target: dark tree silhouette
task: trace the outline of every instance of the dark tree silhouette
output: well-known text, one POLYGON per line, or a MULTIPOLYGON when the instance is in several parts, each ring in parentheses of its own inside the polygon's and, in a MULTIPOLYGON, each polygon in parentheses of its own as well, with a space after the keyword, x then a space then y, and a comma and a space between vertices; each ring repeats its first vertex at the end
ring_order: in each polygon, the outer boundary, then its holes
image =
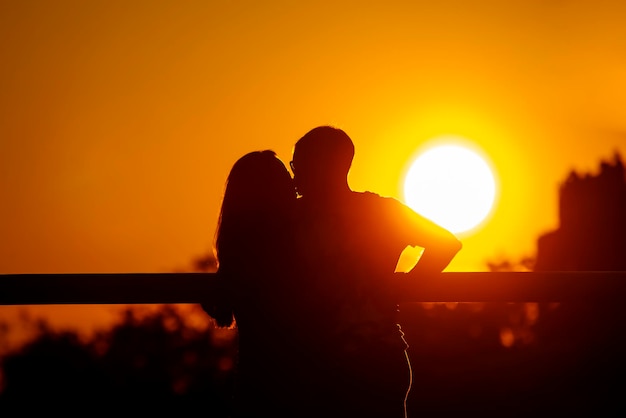
POLYGON ((129 307, 120 323, 84 342, 73 332, 55 332, 44 326, 39 337, 16 352, 5 356, 2 363, 5 387, 0 396, 0 410, 23 414, 40 411, 69 413, 74 412, 83 416, 103 412, 128 411, 157 412, 170 411, 196 413, 200 409, 206 416, 225 417, 229 414, 233 375, 234 342, 232 332, 213 327, 197 328, 187 326, 182 313, 172 305, 165 305, 154 312, 141 317, 129 307))

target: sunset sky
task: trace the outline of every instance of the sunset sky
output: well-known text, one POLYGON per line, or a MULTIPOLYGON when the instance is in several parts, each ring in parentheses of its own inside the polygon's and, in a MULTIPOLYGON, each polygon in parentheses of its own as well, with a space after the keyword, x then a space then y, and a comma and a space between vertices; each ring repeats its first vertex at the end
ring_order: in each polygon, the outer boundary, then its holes
POLYGON ((626 1, 392 1, 110 1, 0 1, 0 193, 0 273, 164 272, 187 268, 191 259, 210 250, 225 180, 232 163, 247 151, 270 148, 288 163, 294 142, 312 127, 328 123, 342 128, 353 138, 357 152, 349 179, 354 190, 368 190, 402 199, 402 178, 416 152, 431 139, 446 134, 463 136, 486 154, 496 172, 500 195, 490 221, 470 235, 460 235, 464 247, 447 271, 486 271, 486 261, 534 255, 537 236, 557 227, 557 187, 571 169, 594 173, 601 159, 611 159, 615 151, 626 154, 626 1))

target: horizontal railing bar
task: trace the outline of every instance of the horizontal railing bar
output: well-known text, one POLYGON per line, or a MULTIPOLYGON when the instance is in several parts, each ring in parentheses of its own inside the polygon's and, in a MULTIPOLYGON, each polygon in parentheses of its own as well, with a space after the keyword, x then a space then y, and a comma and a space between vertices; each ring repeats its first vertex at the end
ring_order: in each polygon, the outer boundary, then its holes
POLYGON ((411 284, 408 288, 406 301, 433 302, 610 302, 626 299, 626 271, 555 271, 551 272, 446 272, 432 278, 411 284))
MULTIPOLYGON (((556 272, 446 272, 418 279, 406 276, 402 273, 396 274, 402 287, 402 301, 407 302, 608 302, 626 299, 626 271, 593 271, 579 272, 560 271, 556 272)), ((0 274, 0 305, 110 304, 151 304, 174 303, 198 303, 210 300, 214 293, 216 273, 74 273, 70 274, 0 274)))
POLYGON ((72 274, 20 274, 0 275, 0 305, 80 304, 142 304, 165 303, 197 303, 205 296, 212 294, 215 273, 74 273, 72 274))

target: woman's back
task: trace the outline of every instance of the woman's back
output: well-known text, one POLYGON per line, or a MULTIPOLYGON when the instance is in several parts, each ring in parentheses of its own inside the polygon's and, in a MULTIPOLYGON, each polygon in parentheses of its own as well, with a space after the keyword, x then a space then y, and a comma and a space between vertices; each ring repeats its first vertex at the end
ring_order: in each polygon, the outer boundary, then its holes
POLYGON ((289 314, 295 290, 293 268, 293 214, 296 196, 291 177, 285 166, 272 151, 260 151, 247 154, 237 161, 229 174, 221 210, 216 239, 216 246, 218 262, 218 277, 222 291, 222 303, 214 309, 214 315, 224 326, 232 313, 238 332, 238 342, 236 412, 237 417, 294 416, 285 400, 294 399, 291 390, 293 386, 292 344, 290 333, 294 319, 289 314))

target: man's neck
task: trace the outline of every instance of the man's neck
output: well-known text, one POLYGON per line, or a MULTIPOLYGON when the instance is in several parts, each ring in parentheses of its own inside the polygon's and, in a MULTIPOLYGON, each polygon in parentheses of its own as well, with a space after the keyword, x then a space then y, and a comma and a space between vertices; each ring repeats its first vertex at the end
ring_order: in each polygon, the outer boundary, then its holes
POLYGON ((347 187, 343 188, 326 189, 318 193, 309 193, 300 197, 309 203, 318 206, 336 205, 347 199, 351 197, 354 192, 350 188, 347 187))

